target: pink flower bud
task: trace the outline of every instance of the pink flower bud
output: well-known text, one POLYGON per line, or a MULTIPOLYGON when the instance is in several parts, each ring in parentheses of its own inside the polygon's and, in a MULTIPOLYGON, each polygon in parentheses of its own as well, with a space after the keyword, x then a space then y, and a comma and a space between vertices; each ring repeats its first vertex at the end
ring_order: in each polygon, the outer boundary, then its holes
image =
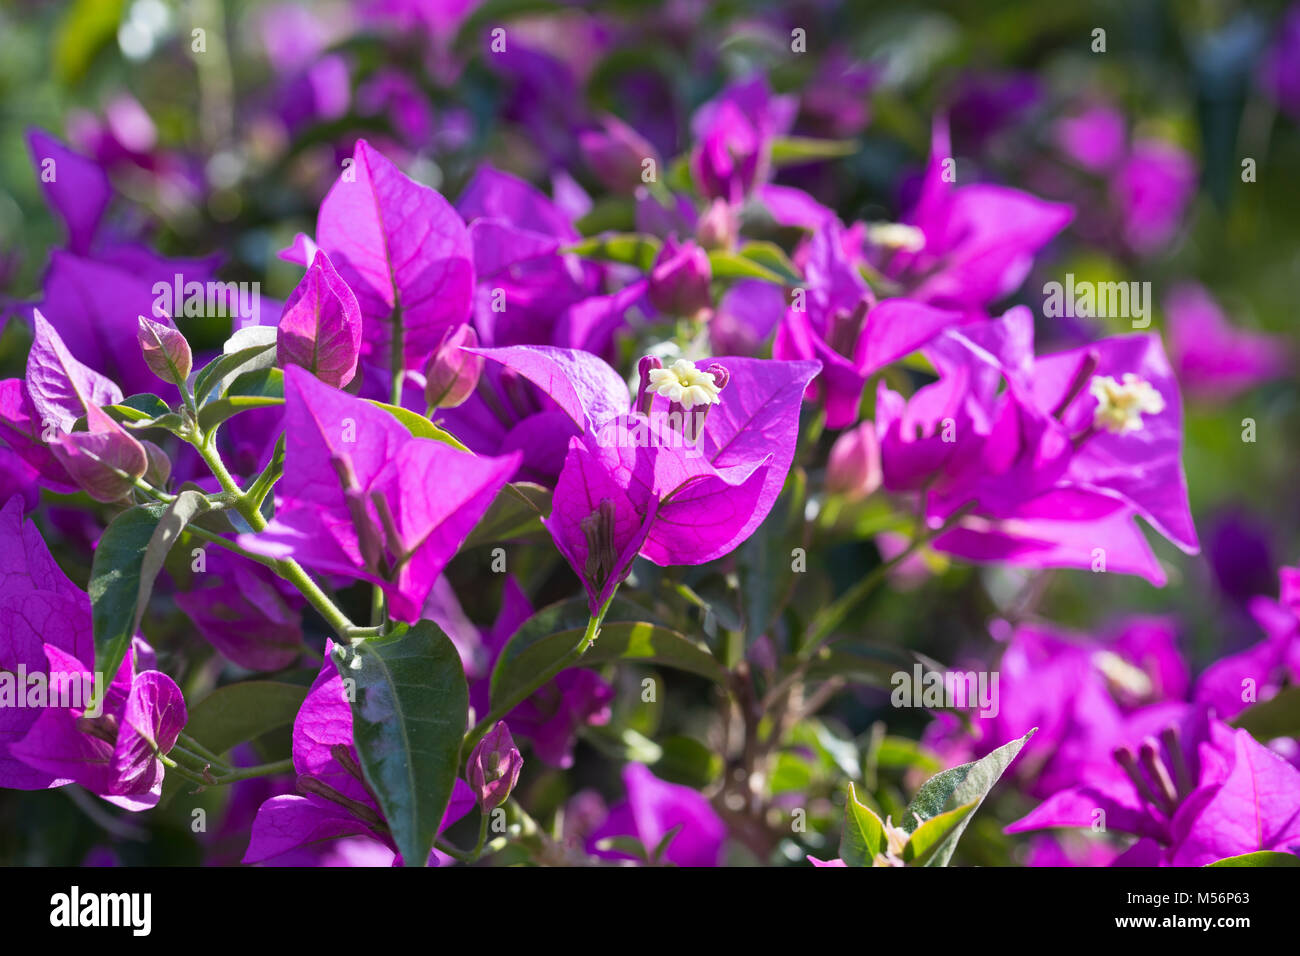
POLYGON ((462 350, 462 347, 473 348, 478 346, 478 336, 470 325, 462 325, 447 330, 440 344, 434 352, 426 369, 425 398, 431 408, 451 408, 461 405, 476 389, 485 362, 481 356, 462 350))
POLYGON ((51 450, 78 485, 97 501, 108 503, 119 501, 132 491, 134 480, 144 476, 150 464, 145 447, 97 406, 87 405, 88 432, 66 432, 49 445, 51 450))
POLYGON ((705 250, 729 250, 734 246, 737 239, 739 226, 736 215, 729 203, 722 199, 714 199, 699 219, 696 231, 696 236, 699 243, 705 250))
POLYGON ((607 116, 602 119, 603 130, 584 131, 579 137, 579 146, 587 163, 599 181, 613 192, 626 194, 632 192, 645 182, 644 174, 648 168, 653 168, 656 176, 660 162, 659 155, 652 145, 633 129, 615 118, 607 116), (648 167, 645 160, 653 160, 653 167, 648 167))
POLYGON ((467 766, 468 781, 478 801, 481 810, 487 812, 502 805, 515 787, 523 764, 522 756, 516 746, 505 722, 500 721, 482 738, 471 753, 467 766))
POLYGON ((192 352, 187 340, 174 326, 140 315, 138 325, 138 340, 146 364, 158 377, 180 387, 188 377, 192 368, 192 352))
POLYGON ((866 497, 879 488, 882 479, 879 447, 873 423, 867 420, 857 427, 844 432, 834 443, 829 454, 826 482, 827 491, 845 496, 851 500, 858 500, 866 497))
POLYGON ((670 316, 693 317, 711 304, 709 285, 712 277, 710 264, 707 253, 691 239, 681 244, 671 237, 665 243, 654 264, 649 277, 648 297, 656 309, 670 316))

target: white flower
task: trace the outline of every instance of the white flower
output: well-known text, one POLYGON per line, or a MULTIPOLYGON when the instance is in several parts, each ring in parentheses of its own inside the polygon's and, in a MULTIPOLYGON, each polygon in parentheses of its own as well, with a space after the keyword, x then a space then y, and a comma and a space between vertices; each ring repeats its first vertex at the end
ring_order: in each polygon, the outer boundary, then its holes
POLYGON ((720 391, 711 372, 698 370, 693 363, 685 359, 677 359, 670 368, 650 369, 648 392, 665 396, 687 411, 698 405, 718 404, 720 391))
POLYGON ((866 231, 867 238, 873 245, 890 249, 898 249, 913 253, 921 251, 926 245, 925 234, 917 227, 905 224, 884 222, 868 224, 866 231))
POLYGON ((1151 384, 1132 373, 1125 373, 1122 383, 1109 376, 1093 376, 1090 385, 1090 393, 1099 400, 1094 415, 1094 425, 1116 434, 1126 434, 1139 431, 1143 428, 1142 414, 1158 414, 1165 409, 1165 400, 1151 384))

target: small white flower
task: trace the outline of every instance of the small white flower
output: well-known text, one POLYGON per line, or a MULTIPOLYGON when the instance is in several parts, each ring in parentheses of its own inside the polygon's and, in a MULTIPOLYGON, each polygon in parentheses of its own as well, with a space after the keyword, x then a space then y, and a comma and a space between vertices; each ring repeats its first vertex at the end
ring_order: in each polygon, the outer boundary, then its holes
POLYGON ((1116 434, 1126 434, 1139 431, 1143 428, 1142 414, 1158 414, 1165 409, 1165 400, 1151 384, 1132 373, 1124 373, 1122 383, 1109 376, 1093 376, 1090 385, 1090 393, 1099 400, 1094 415, 1094 425, 1116 434))
POLYGON ((899 223, 884 222, 868 224, 866 232, 868 241, 877 246, 890 249, 898 249, 913 253, 921 251, 926 245, 925 234, 917 227, 899 223))
POLYGON ((718 404, 720 391, 712 373, 697 369, 693 363, 685 359, 679 359, 670 367, 650 370, 648 391, 659 394, 680 405, 686 411, 698 405, 718 404))

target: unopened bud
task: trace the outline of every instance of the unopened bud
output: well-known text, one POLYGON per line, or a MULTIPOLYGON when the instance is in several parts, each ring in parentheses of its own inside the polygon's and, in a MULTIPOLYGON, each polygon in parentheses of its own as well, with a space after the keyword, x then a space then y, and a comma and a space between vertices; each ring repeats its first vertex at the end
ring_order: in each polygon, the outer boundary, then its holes
POLYGON ((522 757, 504 721, 499 721, 477 744, 471 754, 467 766, 467 778, 483 812, 488 812, 502 805, 515 787, 523 764, 522 757))
POLYGON ((707 250, 730 250, 734 245, 738 235, 738 225, 737 217, 730 204, 722 199, 714 199, 699 219, 696 231, 696 236, 700 246, 707 250))
POLYGON ((629 195, 645 182, 644 176, 648 167, 657 170, 660 163, 659 155, 653 146, 632 128, 613 117, 607 116, 602 119, 603 129, 583 132, 579 136, 579 147, 588 165, 598 180, 611 191, 629 195))
POLYGON ((826 488, 828 492, 843 495, 851 500, 859 500, 866 497, 880 487, 882 478, 879 446, 873 422, 867 421, 839 436, 830 450, 826 478, 826 488))
POLYGON ((709 285, 712 278, 711 267, 707 253, 691 239, 681 244, 671 236, 660 251, 649 276, 648 297, 657 310, 671 316, 693 317, 711 304, 709 285))
POLYGON ((612 500, 603 499, 597 508, 579 522, 585 538, 588 551, 583 573, 592 587, 598 591, 603 587, 614 569, 619 557, 614 548, 614 528, 615 510, 612 500))
POLYGON ((479 340, 473 328, 468 325, 462 325, 447 330, 427 365, 425 397, 430 408, 451 408, 461 405, 476 389, 484 364, 483 357, 462 349, 478 347, 479 340))
POLYGON ((187 379, 192 369, 192 351, 185 337, 172 325, 140 315, 138 323, 138 341, 146 364, 158 377, 180 387, 187 379))
POLYGON ((637 393, 636 408, 642 415, 649 415, 655 393, 651 391, 652 379, 651 372, 663 368, 662 361, 657 357, 648 355, 642 357, 638 363, 639 384, 637 393))

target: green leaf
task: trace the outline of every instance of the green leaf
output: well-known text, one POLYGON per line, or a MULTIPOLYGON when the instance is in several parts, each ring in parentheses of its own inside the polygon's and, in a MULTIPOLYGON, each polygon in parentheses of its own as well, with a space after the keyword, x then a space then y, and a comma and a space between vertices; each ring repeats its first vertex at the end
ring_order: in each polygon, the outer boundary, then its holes
MULTIPOLYGON (((221 757, 236 746, 293 723, 309 689, 305 686, 273 681, 251 680, 228 685, 216 689, 190 708, 184 733, 217 755, 221 757)), ((175 774, 169 774, 164 778, 162 803, 187 786, 187 781, 175 774)))
POLYGON ((840 158, 855 154, 859 148, 857 142, 850 140, 831 140, 803 137, 778 137, 772 140, 770 158, 774 166, 792 165, 827 159, 840 158))
POLYGON ((633 233, 625 233, 592 237, 564 250, 587 259, 620 263, 635 266, 645 273, 650 271, 661 248, 661 241, 655 237, 633 233))
POLYGON ((779 277, 786 285, 799 285, 804 281, 797 269, 782 249, 774 243, 763 241, 745 243, 739 250, 739 255, 752 261, 779 277))
MULTIPOLYGON (((901 670, 910 672, 916 658, 901 648, 860 644, 845 647, 834 651, 822 650, 809 665, 807 673, 809 678, 819 680, 839 676, 851 682, 880 687, 891 687, 893 675, 901 670)), ((783 671, 788 671, 794 660, 793 656, 783 661, 783 671)))
MULTIPOLYGON (((586 667, 618 660, 634 660, 659 664, 699 675, 719 683, 726 683, 725 671, 706 646, 666 627, 643 621, 610 620, 611 615, 617 613, 613 605, 593 646, 567 666, 586 667)), ((535 683, 536 676, 561 663, 572 652, 586 629, 586 600, 579 599, 583 613, 583 624, 539 634, 555 624, 559 610, 569 611, 567 602, 544 609, 523 625, 502 651, 492 675, 491 697, 494 707, 535 683)))
POLYGON ((538 484, 527 482, 515 482, 505 486, 497 495, 487 512, 467 537, 461 548, 465 549, 491 543, 521 539, 544 531, 541 521, 551 510, 552 495, 549 490, 538 484))
POLYGON ((1032 735, 1037 732, 1036 728, 1023 737, 1005 744, 979 760, 947 770, 931 778, 920 788, 909 805, 901 828, 912 833, 918 828, 918 819, 927 820, 972 803, 973 809, 951 827, 937 846, 928 854, 926 866, 946 866, 971 816, 1032 735))
POLYGON ((1290 686, 1282 690, 1272 698, 1255 704, 1243 712, 1232 722, 1234 726, 1245 729, 1261 743, 1283 737, 1300 737, 1300 686, 1290 686))
POLYGON ((885 852, 887 844, 883 821, 868 807, 857 799, 854 783, 850 782, 846 801, 844 822, 840 844, 840 857, 848 866, 871 867, 876 854, 885 852))
POLYGON ((283 404, 283 371, 273 366, 243 373, 232 381, 221 398, 216 398, 204 404, 199 412, 198 423, 205 432, 209 430, 236 414, 246 410, 283 404))
POLYGON ((1209 867, 1247 867, 1251 868, 1260 867, 1300 867, 1300 856, 1290 853, 1275 851, 1256 851, 1254 852, 1225 858, 1205 865, 1209 867))
POLYGON ((415 412, 402 407, 371 400, 367 400, 373 405, 386 411, 410 431, 414 437, 437 440, 458 450, 467 452, 470 450, 449 433, 435 425, 427 418, 415 412))
POLYGON ((301 685, 269 680, 249 680, 216 688, 190 709, 185 733, 219 757, 236 746, 276 729, 293 723, 310 688, 301 685))
POLYGON ((468 691, 459 655, 451 641, 433 622, 425 620, 412 627, 401 626, 389 635, 334 649, 333 655, 343 679, 356 681, 353 703, 354 740, 365 777, 378 800, 406 866, 425 866, 457 776, 468 711, 468 691))
POLYGON ((780 285, 786 285, 786 279, 765 265, 737 253, 715 250, 708 253, 713 279, 757 279, 780 285))
POLYGON ((902 858, 907 865, 918 866, 928 866, 929 862, 950 837, 956 838, 952 832, 978 807, 979 801, 973 801, 926 820, 913 831, 903 850, 902 858))
POLYGON ((171 410, 167 403, 158 396, 150 393, 141 393, 124 398, 119 404, 104 407, 107 412, 118 420, 131 422, 153 420, 169 413, 171 410))
POLYGON ((618 852, 641 861, 649 861, 649 854, 641 841, 635 837, 625 836, 603 838, 597 842, 596 848, 602 852, 618 852))
POLYGON ((796 575, 792 568, 791 549, 802 544, 807 483, 806 471, 796 466, 791 470, 771 515, 736 551, 736 562, 746 639, 751 642, 770 631, 783 596, 793 588, 796 575))
POLYGON ((680 823, 671 828, 665 833, 649 856, 649 861, 653 864, 657 864, 661 862, 672 841, 686 824, 680 823))
POLYGON ((109 524, 95 550, 88 588, 92 609, 97 672, 102 673, 106 684, 112 681, 138 628, 152 591, 153 584, 167 554, 190 520, 210 507, 206 497, 197 491, 183 491, 168 505, 158 502, 136 506, 122 513, 109 524))
POLYGON ((596 200, 590 211, 575 222, 575 227, 582 236, 589 237, 608 232, 627 232, 635 230, 635 205, 632 200, 621 197, 607 197, 596 200))
POLYGON ((196 403, 201 405, 211 393, 220 397, 231 384, 243 374, 274 366, 276 359, 276 327, 252 326, 234 333, 223 347, 223 354, 197 372, 194 379, 194 394, 196 403))
POLYGON ((682 735, 672 735, 660 743, 661 754, 654 766, 656 775, 662 779, 700 789, 711 787, 719 777, 723 769, 724 761, 713 749, 693 737, 682 735))
POLYGON ((61 83, 69 85, 82 79, 99 51, 113 41, 126 7, 126 0, 76 0, 64 12, 55 31, 53 43, 53 59, 54 73, 61 83))

